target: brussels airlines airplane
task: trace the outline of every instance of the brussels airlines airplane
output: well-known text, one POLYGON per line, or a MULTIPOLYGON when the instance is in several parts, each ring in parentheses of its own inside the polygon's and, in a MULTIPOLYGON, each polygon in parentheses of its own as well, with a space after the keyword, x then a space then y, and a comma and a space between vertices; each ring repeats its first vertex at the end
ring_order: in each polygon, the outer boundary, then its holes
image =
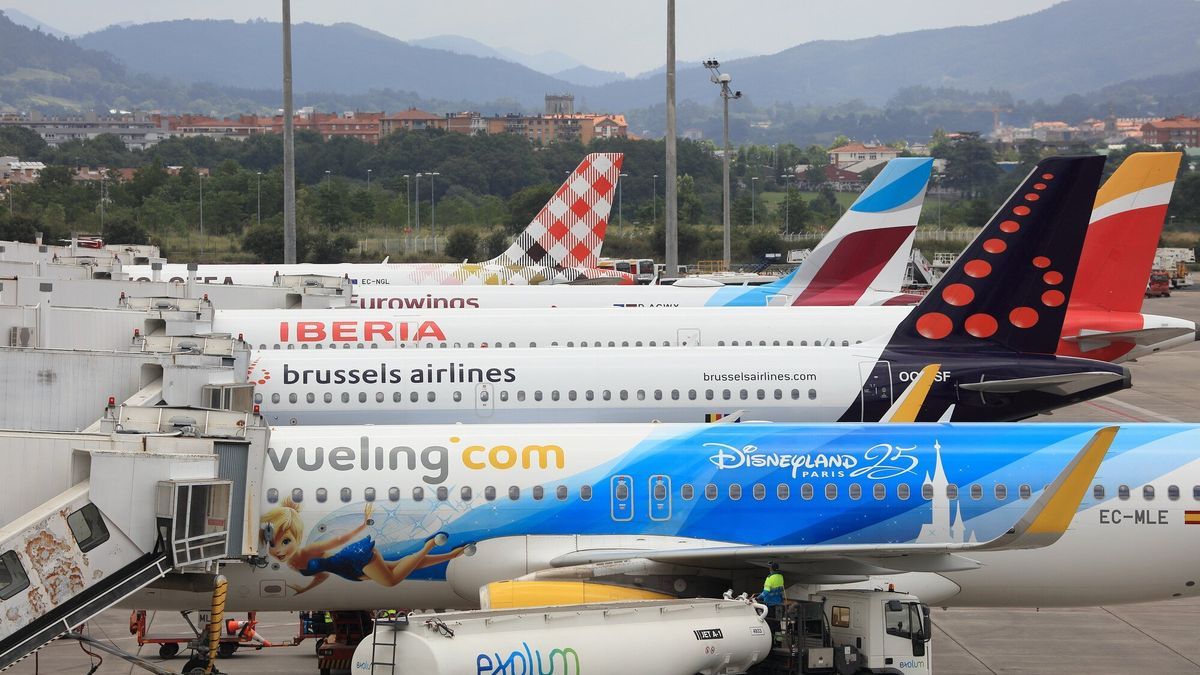
POLYGON ((717 287, 649 286, 616 293, 612 288, 571 288, 583 293, 535 292, 499 296, 491 293, 461 292, 450 293, 426 288, 407 291, 359 286, 356 290, 356 301, 363 309, 455 309, 489 307, 617 306, 624 307, 676 307, 792 305, 797 306, 914 304, 919 298, 901 291, 933 161, 927 158, 901 158, 890 161, 796 271, 773 283, 755 287, 721 286, 717 287))
POLYGON ((1128 374, 1122 367, 1100 362, 1054 356, 1103 157, 1046 159, 946 274, 942 292, 931 295, 901 321, 888 339, 851 346, 794 347, 741 349, 699 348, 666 352, 650 349, 497 350, 261 351, 254 355, 249 376, 264 415, 275 424, 372 423, 487 421, 499 422, 694 421, 741 411, 751 418, 778 421, 877 421, 920 369, 933 362, 943 366, 919 420, 1002 421, 1018 419, 1128 387, 1128 374))
MULTIPOLYGON (((768 562, 780 563, 796 597, 818 585, 895 578, 934 605, 1079 606, 1197 596, 1200 513, 1200 429, 1193 425, 817 425, 594 425, 341 427, 277 428, 271 434, 258 507, 263 565, 225 565, 231 609, 284 610, 401 607, 476 608, 481 586, 499 580, 583 580, 689 597, 718 597, 724 589, 756 590, 768 562)), ((206 606, 209 598, 158 586, 133 598, 136 607, 172 609, 206 606)))
MULTIPOLYGON (((197 278, 210 283, 271 285, 277 275, 307 275, 348 276, 360 288, 376 285, 519 285, 594 281, 633 284, 632 275, 596 268, 623 159, 622 153, 595 153, 587 155, 512 245, 498 257, 481 263, 353 264, 297 264, 199 265, 197 278)), ((187 278, 186 265, 164 265, 163 278, 182 281, 187 278)), ((134 278, 149 279, 153 273, 149 266, 133 266, 125 269, 134 278)))

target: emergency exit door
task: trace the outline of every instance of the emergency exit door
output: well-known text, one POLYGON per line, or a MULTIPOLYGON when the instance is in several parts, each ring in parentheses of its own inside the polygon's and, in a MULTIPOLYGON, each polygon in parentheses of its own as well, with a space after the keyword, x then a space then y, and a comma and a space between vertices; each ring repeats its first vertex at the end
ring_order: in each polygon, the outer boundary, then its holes
POLYGON ((495 399, 495 391, 491 384, 484 383, 477 385, 476 390, 475 406, 478 417, 491 417, 494 411, 495 399))
POLYGON ((631 475, 615 475, 610 480, 611 508, 611 517, 614 521, 627 522, 633 519, 633 487, 631 475))
POLYGON ((668 521, 671 516, 671 484, 670 477, 665 475, 654 475, 649 478, 648 492, 650 515, 652 521, 668 521))
POLYGON ((892 405, 892 371, 890 362, 884 361, 876 362, 863 362, 859 364, 862 387, 860 398, 860 421, 876 421, 877 417, 887 410, 892 405))

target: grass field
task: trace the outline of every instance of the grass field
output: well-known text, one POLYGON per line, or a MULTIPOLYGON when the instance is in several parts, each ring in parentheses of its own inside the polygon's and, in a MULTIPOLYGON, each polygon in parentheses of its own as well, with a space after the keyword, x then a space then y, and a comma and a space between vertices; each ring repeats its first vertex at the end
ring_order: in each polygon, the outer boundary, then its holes
MULTIPOLYGON (((759 195, 764 203, 768 205, 771 209, 777 208, 783 201, 785 196, 785 192, 764 192, 759 195)), ((851 205, 859 195, 859 193, 853 192, 836 192, 835 195, 839 204, 845 209, 851 205)), ((799 193, 807 203, 819 195, 815 192, 800 191, 799 193)))

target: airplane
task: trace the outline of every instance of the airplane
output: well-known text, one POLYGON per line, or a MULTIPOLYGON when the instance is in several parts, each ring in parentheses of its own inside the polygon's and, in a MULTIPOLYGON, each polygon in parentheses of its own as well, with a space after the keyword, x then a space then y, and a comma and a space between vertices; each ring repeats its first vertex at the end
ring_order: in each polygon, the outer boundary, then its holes
MULTIPOLYGON (((277 275, 307 275, 348 276, 357 287, 431 284, 440 285, 523 285, 573 283, 601 283, 634 284, 634 277, 624 273, 596 268, 623 159, 623 153, 593 153, 586 156, 509 248, 497 257, 480 263, 426 263, 255 264, 199 265, 196 274, 200 281, 206 283, 272 285, 277 275)), ((185 264, 166 264, 159 276, 172 281, 185 281, 189 275, 185 264)), ((149 265, 126 267, 132 279, 154 279, 154 272, 149 265)))
MULTIPOLYGON (((226 566, 230 610, 354 609, 392 607, 477 608, 481 586, 497 581, 587 581, 680 597, 718 597, 726 588, 758 590, 768 562, 781 564, 793 597, 833 584, 880 584, 891 578, 932 606, 1086 606, 1195 596, 1200 541, 1189 528, 1200 523, 1200 429, 1196 425, 1096 424, 978 425, 933 424, 749 425, 642 425, 322 427, 272 429, 258 508, 261 562, 226 566)), ((204 607, 208 598, 188 592, 185 581, 160 583, 131 600, 140 609, 204 607)))
POLYGON ((550 292, 498 296, 491 293, 447 293, 432 289, 386 289, 363 287, 356 289, 356 305, 365 309, 458 309, 488 307, 616 306, 621 307, 712 307, 789 305, 796 306, 859 305, 913 305, 920 297, 901 291, 932 166, 931 158, 899 158, 890 161, 795 271, 772 283, 751 287, 680 280, 676 284, 639 287, 635 292, 610 292, 617 289, 584 288, 581 294, 550 292))
POLYGON ((658 349, 378 350, 262 350, 253 354, 247 380, 256 383, 255 402, 269 422, 283 425, 487 421, 499 423, 621 421, 693 422, 740 412, 748 419, 797 422, 878 420, 922 368, 932 362, 944 365, 919 420, 1011 421, 1129 387, 1129 374, 1123 367, 1101 362, 1054 356, 1103 157, 1045 159, 945 275, 943 291, 928 296, 884 339, 849 346, 724 348, 699 347, 665 353, 658 349))

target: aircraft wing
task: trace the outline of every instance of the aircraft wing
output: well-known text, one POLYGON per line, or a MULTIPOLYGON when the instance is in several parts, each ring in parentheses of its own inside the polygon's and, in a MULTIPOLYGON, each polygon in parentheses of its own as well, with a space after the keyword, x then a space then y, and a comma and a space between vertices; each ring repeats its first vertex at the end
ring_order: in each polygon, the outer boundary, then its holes
POLYGON ((1085 329, 1081 331, 1079 335, 1063 337, 1065 341, 1077 343, 1082 351, 1086 352, 1105 347, 1115 342, 1132 343, 1141 346, 1149 346, 1187 335, 1197 333, 1194 329, 1178 326, 1146 328, 1136 330, 1107 332, 1085 329))
MULTIPOLYGON (((967 557, 970 553, 1038 548, 1054 544, 1069 526, 1117 432, 1118 427, 1106 427, 1099 430, 1008 531, 995 539, 980 543, 958 543, 844 544, 787 546, 721 546, 644 550, 635 549, 579 551, 555 558, 551 563, 556 568, 571 567, 576 579, 584 568, 638 560, 670 565, 716 569, 758 568, 774 561, 792 570, 827 575, 864 575, 903 571, 947 572, 978 568, 982 564, 967 557)), ((547 570, 548 574, 538 573, 538 578, 550 578, 568 570, 547 570)))
POLYGON ((1031 391, 1039 391, 1064 396, 1070 395, 1086 390, 1123 379, 1123 374, 1100 371, 1076 373, 978 382, 958 385, 962 389, 984 393, 1004 394, 1031 391))

